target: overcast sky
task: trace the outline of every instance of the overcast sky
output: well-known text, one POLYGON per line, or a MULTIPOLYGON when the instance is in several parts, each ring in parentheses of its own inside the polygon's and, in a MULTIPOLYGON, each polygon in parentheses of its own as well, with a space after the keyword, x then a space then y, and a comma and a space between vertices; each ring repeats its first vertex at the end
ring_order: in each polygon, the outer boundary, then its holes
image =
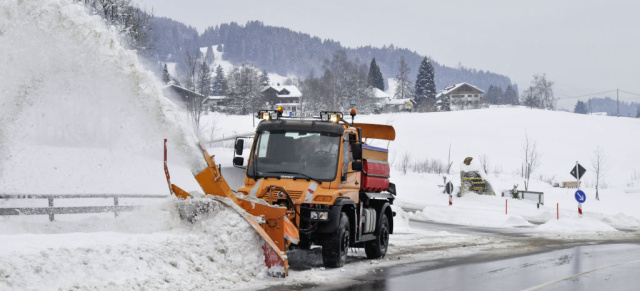
MULTIPOLYGON (((166 16, 197 28, 200 33, 207 27, 233 21, 243 24, 251 20, 260 20, 266 25, 285 27, 325 39, 329 38, 351 47, 370 45, 377 46, 392 44, 415 51, 448 66, 462 65, 466 67, 487 70, 509 76, 523 91, 529 84, 534 74, 546 73, 549 80, 555 82, 555 94, 560 98, 618 89, 640 94, 640 1, 631 0, 625 1, 614 0, 598 1, 538 0, 534 1, 496 0, 473 1, 451 0, 434 1, 424 0, 268 0, 179 0, 137 0, 143 8, 153 9, 156 16, 166 16)), ((639 102, 640 97, 622 93, 621 97, 630 97, 639 102)))

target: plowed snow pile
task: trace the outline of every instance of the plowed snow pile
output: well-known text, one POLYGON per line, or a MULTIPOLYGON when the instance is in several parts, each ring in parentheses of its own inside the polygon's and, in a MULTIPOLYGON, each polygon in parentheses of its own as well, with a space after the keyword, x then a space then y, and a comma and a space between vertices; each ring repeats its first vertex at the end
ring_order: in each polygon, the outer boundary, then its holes
MULTIPOLYGON (((162 171, 162 139, 169 138, 172 153, 182 155, 187 164, 176 165, 177 178, 190 176, 190 171, 198 171, 205 165, 200 152, 194 149, 196 138, 174 105, 164 98, 155 77, 142 68, 135 53, 120 45, 118 34, 105 26, 99 17, 88 15, 82 6, 68 0, 2 0, 0 6, 0 193, 65 194, 88 193, 135 193, 168 195, 162 171)), ((259 238, 239 215, 228 209, 222 208, 194 225, 182 222, 174 212, 174 198, 144 200, 148 207, 140 211, 119 215, 56 215, 55 222, 48 222, 47 216, 0 217, 0 290, 91 289, 217 289, 242 285, 250 286, 252 281, 266 274, 259 238)), ((46 206, 46 200, 1 200, 0 207, 16 202, 22 206, 46 206)), ((56 206, 64 206, 62 200, 56 200, 56 206)))
POLYGON ((151 205, 140 211, 124 214, 117 219, 109 218, 92 218, 81 221, 58 219, 55 224, 40 223, 18 225, 2 222, 0 240, 0 290, 38 290, 77 289, 82 290, 169 289, 180 290, 215 289, 237 287, 239 283, 249 286, 267 275, 262 249, 254 246, 260 245, 260 238, 239 214, 222 207, 194 224, 181 221, 176 212, 173 198, 160 203, 151 205), (22 233, 26 228, 31 233, 22 233))

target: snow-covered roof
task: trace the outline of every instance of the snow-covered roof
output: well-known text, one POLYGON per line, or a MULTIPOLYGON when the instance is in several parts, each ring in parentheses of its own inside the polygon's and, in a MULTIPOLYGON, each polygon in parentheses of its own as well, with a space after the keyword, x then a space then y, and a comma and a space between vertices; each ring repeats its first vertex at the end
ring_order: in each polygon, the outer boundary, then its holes
POLYGON ((409 98, 404 98, 402 99, 392 99, 387 101, 386 104, 389 105, 402 105, 410 103, 415 103, 415 101, 413 99, 409 98))
POLYGON ((484 93, 485 92, 476 86, 464 82, 462 83, 454 84, 454 85, 447 87, 441 92, 435 97, 437 97, 441 96, 443 94, 447 95, 448 94, 464 85, 466 85, 478 90, 482 93, 484 93))
POLYGON ((210 100, 223 100, 228 99, 228 96, 209 96, 205 99, 210 100))
POLYGON ((278 84, 278 85, 273 86, 275 85, 267 86, 263 87, 262 92, 266 91, 267 89, 272 88, 278 92, 276 95, 281 98, 292 97, 302 97, 302 94, 300 90, 295 86, 282 86, 278 84), (286 92, 290 92, 287 95, 286 92))
POLYGON ((182 93, 186 93, 194 95, 198 95, 204 97, 203 95, 196 92, 177 85, 175 83, 171 82, 167 84, 163 86, 162 85, 162 90, 171 89, 173 89, 175 93, 176 91, 176 90, 182 93))
POLYGON ((387 93, 377 88, 373 87, 372 90, 373 90, 373 94, 374 98, 390 98, 391 96, 387 93))

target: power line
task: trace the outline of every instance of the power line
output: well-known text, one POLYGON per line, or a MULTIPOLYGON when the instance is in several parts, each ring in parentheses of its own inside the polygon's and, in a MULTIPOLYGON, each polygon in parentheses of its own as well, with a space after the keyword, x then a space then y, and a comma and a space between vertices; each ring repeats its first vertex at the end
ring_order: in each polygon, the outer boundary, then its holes
MULTIPOLYGON (((614 92, 617 90, 611 90, 602 92, 594 93, 593 93, 576 96, 570 96, 562 98, 558 98, 558 100, 573 99, 585 97, 596 95, 599 95, 612 92, 614 92)), ((562 95, 564 95, 563 93, 562 95)), ((566 94, 565 96, 567 96, 566 94)))
POLYGON ((640 96, 640 94, 626 91, 622 90, 619 91, 622 92, 633 95, 640 96))

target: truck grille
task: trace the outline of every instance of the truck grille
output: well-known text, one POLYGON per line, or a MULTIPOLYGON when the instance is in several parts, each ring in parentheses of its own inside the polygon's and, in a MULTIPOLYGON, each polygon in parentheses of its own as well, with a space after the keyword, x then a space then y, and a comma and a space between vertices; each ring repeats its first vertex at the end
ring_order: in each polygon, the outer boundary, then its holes
MULTIPOLYGON (((286 192, 290 195, 290 196, 293 201, 295 202, 299 200, 302 195, 303 192, 301 191, 296 191, 290 190, 286 192)), ((271 196, 273 200, 286 199, 286 197, 280 198, 278 195, 279 190, 275 189, 273 190, 271 190, 271 196)), ((262 196, 263 200, 268 201, 269 194, 262 196)))

